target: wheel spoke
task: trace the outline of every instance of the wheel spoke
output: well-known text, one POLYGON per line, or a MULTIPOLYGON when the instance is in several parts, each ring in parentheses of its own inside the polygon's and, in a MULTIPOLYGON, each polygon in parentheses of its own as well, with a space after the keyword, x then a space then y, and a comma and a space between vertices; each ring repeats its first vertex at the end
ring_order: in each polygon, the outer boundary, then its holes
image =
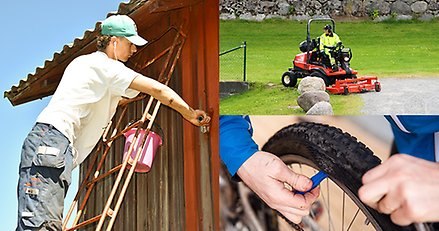
POLYGON ((343 193, 342 208, 342 223, 341 230, 343 231, 344 227, 344 222, 345 206, 345 197, 346 193, 344 191, 343 193))
POLYGON ((314 218, 315 220, 316 216, 313 210, 311 208, 310 212, 310 216, 313 220, 314 218))
MULTIPOLYGON (((331 213, 329 205, 329 201, 322 192, 321 194, 323 201, 324 208, 325 208, 327 212, 328 210, 328 226, 330 231, 332 226, 333 228, 334 226, 332 222, 331 216, 330 215, 331 213)), ((328 179, 324 180, 327 182, 327 195, 329 195, 329 182, 328 184, 329 180, 328 179)))
MULTIPOLYGON (((327 190, 327 202, 328 208, 332 208, 330 206, 330 195, 329 193, 330 189, 329 184, 329 180, 326 180, 327 190)), ((331 231, 331 226, 335 231, 335 228, 332 222, 331 215, 331 210, 328 210, 328 221, 329 219, 328 223, 330 224, 329 227, 329 231, 331 231)))
MULTIPOLYGON (((326 230, 336 230, 335 225, 333 221, 334 216, 331 214, 332 212, 330 208, 331 206, 331 194, 330 190, 332 182, 329 182, 329 178, 325 180, 326 184, 321 185, 326 189, 326 193, 322 191, 321 195, 324 209, 327 211, 328 219, 328 225, 326 230)), ((345 210, 347 209, 347 204, 346 197, 347 193, 341 190, 342 194, 341 215, 341 231, 347 230, 346 231, 350 230, 358 215, 361 209, 357 208, 355 214, 349 222, 345 222, 346 216, 345 210), (345 229, 345 223, 348 224, 347 229, 345 229)), ((294 164, 290 164, 287 166, 295 172, 300 172, 302 175, 305 171, 308 176, 309 172, 309 166, 305 165, 305 166, 301 163, 296 163, 294 164)), ((315 220, 317 215, 311 208, 309 218, 315 220)), ((313 168, 312 167, 312 171, 314 174, 319 171, 313 168)))
POLYGON ((360 210, 359 208, 358 208, 353 218, 348 227, 347 231, 349 231, 358 214, 360 210))

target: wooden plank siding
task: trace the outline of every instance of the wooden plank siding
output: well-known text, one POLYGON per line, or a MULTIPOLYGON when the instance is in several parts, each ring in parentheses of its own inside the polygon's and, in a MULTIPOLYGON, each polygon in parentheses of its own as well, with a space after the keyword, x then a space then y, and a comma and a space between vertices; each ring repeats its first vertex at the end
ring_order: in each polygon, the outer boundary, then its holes
MULTIPOLYGON (((150 172, 145 174, 140 173, 136 173, 132 179, 129 186, 114 226, 114 230, 184 230, 185 222, 184 178, 183 169, 183 147, 182 138, 184 134, 182 124, 181 116, 177 113, 169 108, 164 107, 160 109, 159 116, 156 120, 163 130, 164 134, 163 146, 159 148, 152 168, 150 172)), ((87 205, 85 219, 91 218, 100 213, 103 209, 114 182, 116 173, 96 185, 87 205)), ((121 163, 124 146, 124 138, 119 138, 113 143, 109 156, 106 158, 103 172, 107 171, 113 167, 121 163)), ((127 114, 122 124, 126 124, 131 120, 140 118, 146 105, 145 101, 130 104, 127 114)), ((90 157, 82 165, 80 174, 81 178, 85 175, 86 167, 89 165, 90 157)), ((83 230, 94 230, 95 226, 94 224, 83 230)), ((120 111, 118 111, 114 118, 118 118, 120 111)), ((174 82, 178 82, 176 77, 174 82)))

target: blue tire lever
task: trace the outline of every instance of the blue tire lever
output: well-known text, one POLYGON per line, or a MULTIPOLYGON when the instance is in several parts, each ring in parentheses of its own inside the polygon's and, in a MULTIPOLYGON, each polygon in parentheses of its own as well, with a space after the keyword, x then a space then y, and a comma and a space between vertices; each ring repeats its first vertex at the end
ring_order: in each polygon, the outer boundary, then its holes
POLYGON ((302 195, 309 192, 319 185, 324 179, 328 177, 328 176, 325 172, 321 171, 319 171, 319 172, 312 177, 311 176, 312 185, 311 189, 305 192, 297 191, 296 192, 297 194, 301 194, 302 195))

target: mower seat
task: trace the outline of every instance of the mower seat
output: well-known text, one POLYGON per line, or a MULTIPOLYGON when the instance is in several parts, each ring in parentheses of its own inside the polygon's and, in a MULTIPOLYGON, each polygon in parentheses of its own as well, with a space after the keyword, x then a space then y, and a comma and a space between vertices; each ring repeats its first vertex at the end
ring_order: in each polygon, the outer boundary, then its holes
POLYGON ((313 51, 309 54, 311 55, 310 58, 310 63, 318 63, 318 59, 319 55, 317 51, 313 51))
POLYGON ((299 48, 301 52, 305 52, 314 50, 317 46, 317 43, 315 39, 312 39, 310 42, 310 44, 308 44, 307 40, 302 41, 299 45, 299 48))

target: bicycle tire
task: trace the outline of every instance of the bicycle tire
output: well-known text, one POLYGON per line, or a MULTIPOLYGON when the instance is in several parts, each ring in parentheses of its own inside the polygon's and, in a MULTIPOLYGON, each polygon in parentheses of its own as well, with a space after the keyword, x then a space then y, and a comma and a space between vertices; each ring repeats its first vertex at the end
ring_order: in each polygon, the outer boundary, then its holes
POLYGON ((358 197, 358 189, 362 186, 361 178, 365 172, 381 163, 380 159, 374 155, 372 151, 354 137, 338 128, 327 125, 310 122, 303 122, 288 126, 280 130, 269 139, 261 150, 272 153, 278 156, 287 164, 293 164, 292 160, 302 162, 314 168, 325 171, 331 180, 335 183, 348 195, 367 217, 376 230, 416 230, 413 226, 401 227, 392 223, 388 215, 380 214, 375 210, 363 204, 358 197))

